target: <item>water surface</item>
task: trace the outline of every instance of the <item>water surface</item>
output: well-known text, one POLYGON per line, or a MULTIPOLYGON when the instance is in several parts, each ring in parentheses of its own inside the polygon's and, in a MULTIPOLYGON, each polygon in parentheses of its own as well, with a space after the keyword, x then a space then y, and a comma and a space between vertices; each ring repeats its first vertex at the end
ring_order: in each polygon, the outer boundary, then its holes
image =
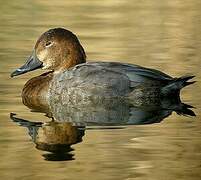
POLYGON ((187 179, 201 179, 201 135, 200 126, 201 99, 200 92, 201 84, 200 80, 201 38, 201 4, 199 0, 186 1, 188 0, 150 1, 146 0, 142 1, 135 0, 131 1, 109 0, 97 1, 83 0, 73 1, 44 1, 40 0, 32 1, 1 1, 0 12, 0 105, 0 150, 1 154, 0 173, 2 179, 24 179, 28 180, 43 179, 53 179, 57 180, 68 179, 140 179, 187 179), (10 112, 16 113, 17 117, 32 122, 48 123, 51 119, 40 113, 33 113, 21 103, 21 90, 25 82, 31 77, 42 73, 41 70, 11 79, 9 76, 13 69, 20 66, 30 54, 37 38, 43 32, 52 27, 65 27, 77 34, 86 51, 88 60, 115 61, 133 63, 161 70, 173 76, 180 76, 186 74, 195 74, 197 83, 184 89, 182 93, 182 101, 196 107, 195 112, 197 117, 190 117, 180 116, 173 112, 172 114, 159 123, 144 125, 121 125, 109 128, 96 126, 80 127, 71 131, 80 133, 76 142, 72 141, 72 150, 69 149, 68 156, 62 157, 55 157, 44 151, 37 149, 30 132, 34 133, 38 127, 32 124, 30 128, 10 119, 10 112))

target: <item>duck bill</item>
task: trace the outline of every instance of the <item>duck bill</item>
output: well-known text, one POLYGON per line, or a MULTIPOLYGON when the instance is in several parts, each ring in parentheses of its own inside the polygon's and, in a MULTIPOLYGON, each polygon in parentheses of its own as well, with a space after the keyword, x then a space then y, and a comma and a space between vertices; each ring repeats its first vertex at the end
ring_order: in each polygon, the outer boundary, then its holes
POLYGON ((30 57, 29 57, 24 65, 17 69, 13 72, 11 73, 11 77, 17 76, 23 74, 34 70, 37 69, 41 68, 43 64, 37 57, 35 53, 35 51, 33 51, 30 57))

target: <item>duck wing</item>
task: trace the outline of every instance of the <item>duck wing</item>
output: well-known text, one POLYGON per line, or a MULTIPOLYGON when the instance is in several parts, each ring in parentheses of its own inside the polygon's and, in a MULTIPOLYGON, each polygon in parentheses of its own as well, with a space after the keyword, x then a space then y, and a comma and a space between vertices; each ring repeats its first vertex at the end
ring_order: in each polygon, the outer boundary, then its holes
POLYGON ((163 82, 165 81, 166 83, 173 80, 174 79, 170 76, 160 71, 154 69, 148 68, 143 67, 138 65, 124 63, 114 62, 89 62, 85 64, 88 65, 89 65, 102 67, 109 70, 125 74, 128 76, 131 81, 141 83, 145 82, 148 80, 163 82))
POLYGON ((143 85, 147 84, 152 85, 157 85, 161 87, 162 91, 161 91, 164 96, 171 94, 178 94, 180 90, 184 87, 189 85, 195 83, 195 81, 188 81, 195 77, 195 76, 192 75, 184 76, 178 78, 174 78, 160 71, 154 69, 148 68, 143 67, 138 65, 130 64, 115 62, 90 62, 87 64, 103 67, 112 71, 121 73, 125 75, 129 78, 130 82, 130 87, 133 88, 139 85, 143 84, 143 85))

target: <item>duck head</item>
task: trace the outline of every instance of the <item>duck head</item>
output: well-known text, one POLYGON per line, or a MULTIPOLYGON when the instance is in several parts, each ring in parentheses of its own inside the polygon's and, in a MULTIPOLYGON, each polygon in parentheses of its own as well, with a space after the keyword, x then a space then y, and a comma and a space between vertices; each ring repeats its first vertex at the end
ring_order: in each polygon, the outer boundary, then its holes
POLYGON ((26 73, 33 70, 41 68, 44 69, 54 71, 55 73, 63 71, 78 64, 86 62, 86 57, 85 52, 78 39, 75 34, 72 33, 72 32, 62 28, 54 28, 56 29, 51 29, 41 35, 37 41, 31 55, 27 60, 24 65, 17 69, 12 73, 11 72, 11 77, 26 73))

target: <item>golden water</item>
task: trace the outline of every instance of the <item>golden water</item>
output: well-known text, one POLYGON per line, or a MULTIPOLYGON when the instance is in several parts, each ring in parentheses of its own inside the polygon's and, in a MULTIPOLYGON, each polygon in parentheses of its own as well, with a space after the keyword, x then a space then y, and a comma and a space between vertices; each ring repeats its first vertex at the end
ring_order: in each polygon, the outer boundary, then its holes
POLYGON ((200 94, 201 82, 201 64, 201 2, 197 0, 171 0, 165 1, 157 0, 153 1, 147 0, 140 1, 136 0, 104 0, 100 1, 96 0, 58 1, 54 0, 50 1, 37 0, 33 1, 19 0, 6 1, 0 0, 0 7, 0 136, 0 150, 1 154, 0 169, 0 179, 10 180, 14 179, 18 180, 52 179, 59 180, 68 179, 72 180, 85 179, 113 179, 117 180, 146 179, 154 180, 159 179, 180 179, 184 180, 195 179, 201 179, 201 98, 200 94), (53 27, 65 27, 77 34, 86 51, 89 60, 116 61, 133 63, 161 70, 173 76, 180 76, 186 74, 195 74, 197 83, 186 88, 182 92, 182 101, 196 107, 195 112, 197 116, 193 118, 181 116, 174 113, 159 124, 135 126, 134 125, 118 129, 102 129, 86 130, 81 142, 73 146, 72 161, 46 161, 45 156, 46 152, 36 149, 28 133, 28 129, 19 126, 10 119, 10 112, 16 113, 20 117, 33 121, 46 122, 50 120, 42 114, 32 112, 21 103, 20 93, 24 84, 30 77, 42 73, 42 71, 34 72, 11 79, 9 76, 11 71, 22 64, 30 53, 39 34, 53 27))

